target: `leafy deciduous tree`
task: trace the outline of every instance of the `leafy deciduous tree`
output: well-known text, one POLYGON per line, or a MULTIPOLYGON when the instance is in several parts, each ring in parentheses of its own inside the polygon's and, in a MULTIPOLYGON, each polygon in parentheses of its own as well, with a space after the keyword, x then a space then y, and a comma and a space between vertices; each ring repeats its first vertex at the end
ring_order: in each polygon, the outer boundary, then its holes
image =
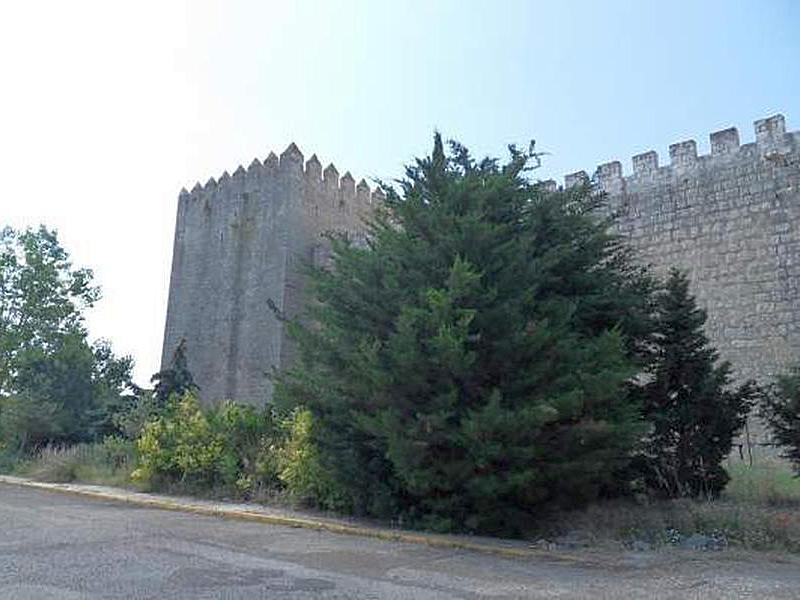
POLYGON ((5 228, 0 234, 0 423, 5 443, 20 450, 48 442, 72 442, 92 439, 110 428, 110 408, 129 385, 132 362, 128 357, 116 358, 106 342, 89 345, 82 312, 99 299, 99 288, 92 285, 92 271, 74 268, 54 232, 41 228, 22 231, 5 228))

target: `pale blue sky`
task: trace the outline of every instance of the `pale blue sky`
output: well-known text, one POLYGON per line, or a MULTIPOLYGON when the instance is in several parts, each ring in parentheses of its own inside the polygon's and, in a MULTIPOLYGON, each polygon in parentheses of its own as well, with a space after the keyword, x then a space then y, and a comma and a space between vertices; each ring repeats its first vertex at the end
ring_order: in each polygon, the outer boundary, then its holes
POLYGON ((507 143, 537 140, 539 149, 551 152, 539 174, 544 179, 619 158, 628 174, 631 155, 654 148, 666 162, 668 144, 694 137, 705 154, 710 131, 737 125, 744 143, 753 139, 752 120, 782 111, 791 130, 800 128, 800 3, 792 0, 631 2, 625 1, 496 2, 460 1, 263 2, 194 0, 118 2, 77 0, 68 2, 4 3, 0 11, 0 158, 5 181, 0 198, 0 222, 18 226, 43 222, 57 229, 78 263, 93 267, 106 296, 89 317, 93 335, 110 338, 119 351, 134 354, 140 383, 157 368, 164 318, 177 191, 296 142, 308 158, 312 152, 359 177, 399 177, 405 161, 428 151, 433 129, 459 139, 480 154, 502 154, 507 143))

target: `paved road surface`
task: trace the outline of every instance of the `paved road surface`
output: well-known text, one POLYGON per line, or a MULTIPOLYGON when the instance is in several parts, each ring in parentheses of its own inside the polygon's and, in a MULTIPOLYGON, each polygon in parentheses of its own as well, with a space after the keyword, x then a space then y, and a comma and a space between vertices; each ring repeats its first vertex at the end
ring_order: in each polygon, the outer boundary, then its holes
POLYGON ((166 511, 141 508, 0 484, 0 599, 41 599, 66 600, 112 598, 151 599, 359 598, 669 598, 800 598, 800 560, 753 555, 744 557, 729 553, 709 554, 684 552, 614 555, 601 559, 591 555, 580 561, 506 559, 478 553, 440 549, 166 511))

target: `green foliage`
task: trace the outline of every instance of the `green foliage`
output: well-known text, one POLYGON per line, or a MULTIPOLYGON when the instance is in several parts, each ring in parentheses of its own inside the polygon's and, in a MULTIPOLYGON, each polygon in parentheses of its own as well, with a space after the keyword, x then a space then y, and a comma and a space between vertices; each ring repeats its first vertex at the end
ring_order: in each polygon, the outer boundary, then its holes
POLYGON ((270 408, 260 412, 250 407, 227 402, 204 410, 190 391, 180 397, 173 395, 168 401, 166 407, 145 423, 136 442, 139 466, 133 474, 134 481, 146 481, 158 487, 168 487, 175 484, 194 490, 222 490, 247 497, 284 491, 293 502, 329 509, 346 509, 346 499, 328 472, 323 469, 319 461, 319 454, 311 436, 312 418, 309 411, 300 409, 280 418, 270 408))
POLYGON ((139 437, 145 425, 160 415, 165 410, 166 405, 159 402, 150 390, 137 389, 133 395, 127 396, 112 415, 112 423, 117 433, 126 439, 133 440, 139 437))
POLYGON ((46 444, 68 444, 101 438, 112 430, 111 416, 130 383, 131 358, 116 358, 106 342, 89 343, 83 321, 83 310, 92 306, 99 297, 99 289, 91 285, 92 273, 86 269, 74 269, 65 250, 59 245, 56 234, 43 228, 16 232, 6 227, 0 234, 0 436, 0 443, 21 453, 46 444))
POLYGON ((211 430, 217 432, 223 448, 222 460, 220 466, 223 482, 228 483, 233 481, 237 491, 241 494, 248 495, 259 489, 276 487, 278 478, 275 447, 280 436, 279 424, 271 408, 259 412, 250 406, 239 405, 232 402, 226 402, 207 411, 211 430))
POLYGON ((670 497, 691 495, 716 496, 730 479, 720 463, 730 452, 734 438, 741 429, 758 391, 753 381, 736 388, 731 387, 730 366, 726 361, 717 365, 718 353, 710 346, 703 329, 706 319, 706 313, 697 307, 693 296, 689 294, 689 281, 679 270, 672 270, 665 289, 658 298, 657 325, 654 341, 656 358, 650 369, 651 380, 643 387, 645 415, 654 427, 648 440, 644 462, 649 486, 670 497))
POLYGON ((82 310, 92 306, 99 297, 99 289, 91 285, 92 273, 89 269, 74 269, 65 250, 60 245, 55 233, 41 227, 18 232, 8 227, 0 231, 0 393, 10 394, 16 391, 15 381, 19 357, 29 350, 48 349, 64 334, 83 331, 82 310))
POLYGON ((186 340, 181 340, 174 352, 169 366, 153 375, 150 381, 156 383, 152 391, 139 388, 135 388, 134 393, 117 406, 112 418, 112 423, 118 433, 130 439, 137 439, 147 423, 154 420, 167 410, 170 398, 174 396, 180 397, 188 394, 195 394, 199 388, 194 382, 193 376, 188 368, 186 352, 186 340))
POLYGON ((305 504, 312 504, 324 509, 339 510, 349 510, 347 495, 336 482, 328 471, 324 469, 320 461, 319 451, 314 442, 312 433, 313 419, 311 412, 305 409, 297 408, 281 423, 286 435, 280 446, 276 448, 275 458, 279 467, 278 477, 293 501, 305 504))
POLYGON ((51 402, 31 400, 27 395, 0 397, 0 450, 10 455, 21 455, 28 447, 38 447, 46 444, 47 440, 58 439, 62 434, 59 406, 51 402))
POLYGON ((511 149, 511 161, 504 165, 488 159, 476 164, 464 148, 454 143, 447 155, 437 134, 432 155, 409 168, 400 195, 390 191, 386 206, 370 223, 366 247, 333 238, 333 269, 309 269, 316 301, 309 310, 309 326, 291 325, 303 355, 301 364, 278 377, 276 400, 281 406, 307 406, 314 418, 313 439, 322 469, 343 486, 355 511, 381 516, 405 515, 430 527, 516 533, 544 507, 577 505, 625 483, 618 481, 642 430, 638 410, 625 386, 645 357, 651 283, 643 271, 633 266, 629 252, 608 230, 608 223, 592 216, 601 203, 586 187, 553 194, 524 178, 525 165, 537 155, 511 149))
POLYGON ((800 481, 792 467, 792 463, 774 456, 757 458, 752 465, 733 459, 729 459, 725 469, 730 474, 731 480, 724 490, 724 498, 748 505, 777 507, 800 508, 800 481))
POLYGON ((800 478, 800 368, 795 367, 789 374, 779 377, 777 383, 763 399, 761 408, 761 412, 769 427, 776 443, 782 447, 784 457, 790 460, 794 466, 795 472, 800 478))
POLYGON ((151 382, 155 383, 153 394, 159 406, 164 406, 172 394, 181 396, 188 392, 197 392, 198 388, 188 367, 186 352, 186 341, 182 338, 174 352, 169 367, 154 374, 151 378, 151 382))
POLYGON ((164 414, 145 425, 137 442, 140 466, 134 473, 134 479, 187 480, 208 485, 216 483, 217 473, 216 468, 222 453, 221 443, 211 430, 208 422, 195 397, 189 394, 180 397, 174 397, 164 414))
POLYGON ((259 412, 252 408, 227 402, 206 411, 202 410, 195 396, 189 391, 182 396, 171 396, 163 412, 144 426, 136 442, 140 465, 133 474, 134 480, 147 480, 158 486, 176 483, 195 488, 220 488, 234 490, 244 495, 251 493, 258 486, 273 485, 277 478, 277 469, 271 457, 278 429, 271 411, 259 412))

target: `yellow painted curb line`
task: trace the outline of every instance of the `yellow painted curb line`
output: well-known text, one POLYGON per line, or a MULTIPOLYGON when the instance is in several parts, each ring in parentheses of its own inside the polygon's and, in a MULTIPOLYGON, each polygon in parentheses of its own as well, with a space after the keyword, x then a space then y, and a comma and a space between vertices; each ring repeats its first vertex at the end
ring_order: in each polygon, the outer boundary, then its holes
POLYGON ((72 484, 45 483, 18 477, 0 475, 0 483, 104 500, 151 508, 274 525, 315 530, 347 535, 436 547, 474 551, 509 558, 544 558, 555 561, 590 563, 590 558, 547 551, 533 548, 511 547, 473 541, 461 538, 348 524, 331 520, 273 514, 265 512, 231 507, 221 508, 208 504, 201 504, 152 496, 139 492, 108 491, 72 484))

